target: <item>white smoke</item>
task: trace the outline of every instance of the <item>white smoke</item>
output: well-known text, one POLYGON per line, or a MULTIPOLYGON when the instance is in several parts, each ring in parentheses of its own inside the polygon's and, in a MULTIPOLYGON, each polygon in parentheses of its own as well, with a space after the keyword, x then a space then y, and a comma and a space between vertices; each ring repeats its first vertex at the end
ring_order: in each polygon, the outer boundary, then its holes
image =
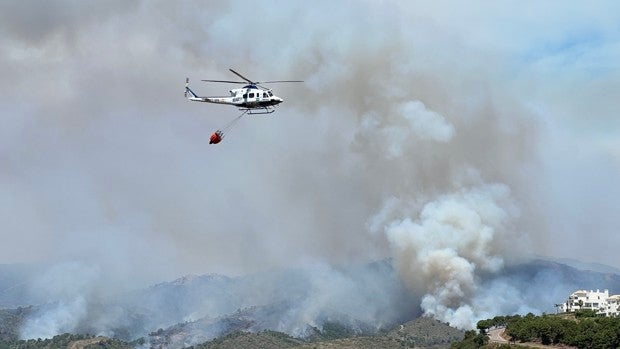
POLYGON ((399 103, 389 120, 382 120, 380 116, 374 112, 365 113, 362 117, 357 137, 374 138, 379 138, 385 142, 385 156, 389 159, 393 159, 402 157, 408 140, 415 139, 419 141, 432 141, 444 143, 449 141, 453 136, 455 131, 454 126, 447 121, 445 117, 438 113, 428 109, 421 101, 415 100, 399 103), (372 136, 377 134, 381 137, 372 136))
POLYGON ((30 291, 34 298, 52 300, 52 301, 39 307, 36 312, 27 318, 21 329, 21 338, 50 338, 57 334, 75 331, 87 315, 88 299, 93 297, 96 292, 93 287, 98 281, 100 271, 96 267, 76 262, 67 262, 51 266, 41 275, 31 281, 30 291))
MULTIPOLYGON (((477 292, 481 273, 495 273, 501 270, 504 264, 504 256, 507 252, 507 246, 512 246, 520 240, 511 229, 511 222, 520 215, 511 198, 509 188, 502 184, 489 184, 461 189, 454 193, 441 195, 424 206, 416 219, 408 217, 394 220, 386 226, 385 233, 393 250, 400 274, 411 289, 421 296, 421 306, 425 314, 462 328, 470 328, 480 316, 480 311, 472 300, 477 292)), ((387 205, 391 210, 395 209, 394 201, 388 201, 387 205)), ((386 212, 382 209, 381 216, 385 216, 386 212)))
MULTIPOLYGON (((0 215, 2 219, 0 252, 3 262, 27 261, 60 262, 73 259, 101 268, 92 272, 51 272, 38 289, 53 285, 43 298, 60 301, 49 306, 50 330, 72 329, 75 325, 62 319, 66 309, 80 319, 83 308, 93 308, 103 293, 119 292, 144 280, 164 280, 188 273, 214 272, 237 275, 299 265, 309 258, 333 265, 385 258, 394 253, 401 273, 428 314, 462 324, 497 309, 484 305, 480 279, 507 264, 508 248, 528 227, 535 231, 537 253, 582 253, 590 259, 619 260, 612 244, 596 244, 584 249, 583 241, 606 239, 617 229, 618 167, 604 155, 617 149, 617 50, 616 11, 597 11, 596 6, 576 4, 520 6, 478 4, 453 11, 453 5, 400 2, 313 2, 267 2, 260 6, 233 6, 227 3, 106 2, 99 5, 60 2, 50 6, 24 1, 0 3, 0 103, 4 110, 0 135, 0 215), (182 98, 183 77, 230 79, 230 66, 255 79, 303 79, 307 83, 277 86, 277 94, 287 101, 273 117, 247 118, 218 148, 210 147, 206 135, 232 118, 235 109, 187 102, 182 98), (558 233, 546 234, 543 214, 566 243, 545 245, 558 233), (611 135, 603 153, 592 147, 599 131, 611 135), (239 23, 248 28, 261 28, 252 46, 239 23), (539 120, 558 133, 552 142, 539 120), (370 229, 387 234, 363 234, 365 221, 370 229), (584 237, 583 226, 596 235, 584 237), (592 57, 605 64, 590 66, 592 57)), ((342 293, 318 286, 306 309, 330 308, 342 293)), ((196 91, 207 95, 225 92, 221 85, 200 85, 196 91)), ((115 311, 110 318, 101 314, 101 329, 118 319, 115 311)))
POLYGON ((409 101, 401 105, 399 109, 405 119, 406 118, 409 122, 413 135, 424 140, 433 140, 441 142, 446 142, 450 140, 454 133, 454 127, 446 121, 442 115, 429 109, 420 101, 409 101))
POLYGON ((67 301, 59 301, 44 306, 34 315, 30 316, 22 326, 20 336, 22 338, 49 338, 62 333, 71 333, 75 331, 85 318, 87 314, 87 300, 81 296, 75 298, 67 301))
POLYGON ((126 310, 110 305, 111 289, 100 286, 109 284, 114 281, 105 276, 100 266, 83 262, 74 261, 55 264, 46 268, 30 280, 28 299, 45 300, 43 304, 37 305, 33 313, 25 319, 20 331, 20 338, 50 338, 61 333, 80 333, 86 330, 90 333, 109 335, 112 328, 117 328, 129 323, 128 314, 126 310))

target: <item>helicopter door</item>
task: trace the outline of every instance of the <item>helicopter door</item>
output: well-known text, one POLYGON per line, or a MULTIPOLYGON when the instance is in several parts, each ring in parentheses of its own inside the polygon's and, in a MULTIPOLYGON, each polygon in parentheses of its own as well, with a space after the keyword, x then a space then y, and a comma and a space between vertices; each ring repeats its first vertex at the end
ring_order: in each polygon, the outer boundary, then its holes
POLYGON ((247 103, 248 101, 248 92, 249 90, 247 89, 243 91, 243 96, 242 94, 243 102, 243 103, 247 103))

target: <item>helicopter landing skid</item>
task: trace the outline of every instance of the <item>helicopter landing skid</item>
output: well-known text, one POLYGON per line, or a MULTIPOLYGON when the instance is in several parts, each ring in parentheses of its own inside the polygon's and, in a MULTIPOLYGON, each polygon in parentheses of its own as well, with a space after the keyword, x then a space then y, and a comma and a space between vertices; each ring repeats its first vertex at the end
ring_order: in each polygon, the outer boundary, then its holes
POLYGON ((238 110, 246 112, 248 114, 253 115, 270 114, 274 112, 276 110, 272 108, 252 108, 254 109, 248 108, 241 108, 238 110))

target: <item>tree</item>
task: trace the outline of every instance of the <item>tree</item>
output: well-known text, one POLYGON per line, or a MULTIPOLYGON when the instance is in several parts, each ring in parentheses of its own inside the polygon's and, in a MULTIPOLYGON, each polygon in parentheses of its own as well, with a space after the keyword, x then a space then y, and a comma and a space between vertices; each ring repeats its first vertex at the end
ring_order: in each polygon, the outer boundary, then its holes
POLYGON ((587 309, 581 309, 575 312, 575 317, 578 318, 592 318, 597 316, 597 314, 595 310, 587 309))
POLYGON ((476 349, 480 348, 488 343, 488 337, 484 334, 477 334, 475 330, 470 330, 465 332, 464 338, 461 342, 456 342, 451 345, 451 349, 476 349))
POLYGON ((477 327, 478 329, 481 334, 485 334, 488 328, 490 328, 492 325, 492 320, 480 320, 479 322, 478 320, 477 327))

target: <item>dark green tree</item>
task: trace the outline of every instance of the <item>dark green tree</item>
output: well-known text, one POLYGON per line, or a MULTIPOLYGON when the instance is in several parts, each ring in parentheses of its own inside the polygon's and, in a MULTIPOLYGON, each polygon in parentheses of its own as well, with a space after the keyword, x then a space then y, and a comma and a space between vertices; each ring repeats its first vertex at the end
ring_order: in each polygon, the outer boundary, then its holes
POLYGON ((462 341, 453 343, 451 346, 452 349, 476 349, 480 348, 488 343, 488 337, 484 334, 477 333, 473 330, 468 330, 470 331, 466 331, 464 337, 462 341))
POLYGON ((480 320, 479 322, 478 320, 477 327, 478 329, 481 334, 485 334, 486 332, 493 324, 492 320, 480 320))

